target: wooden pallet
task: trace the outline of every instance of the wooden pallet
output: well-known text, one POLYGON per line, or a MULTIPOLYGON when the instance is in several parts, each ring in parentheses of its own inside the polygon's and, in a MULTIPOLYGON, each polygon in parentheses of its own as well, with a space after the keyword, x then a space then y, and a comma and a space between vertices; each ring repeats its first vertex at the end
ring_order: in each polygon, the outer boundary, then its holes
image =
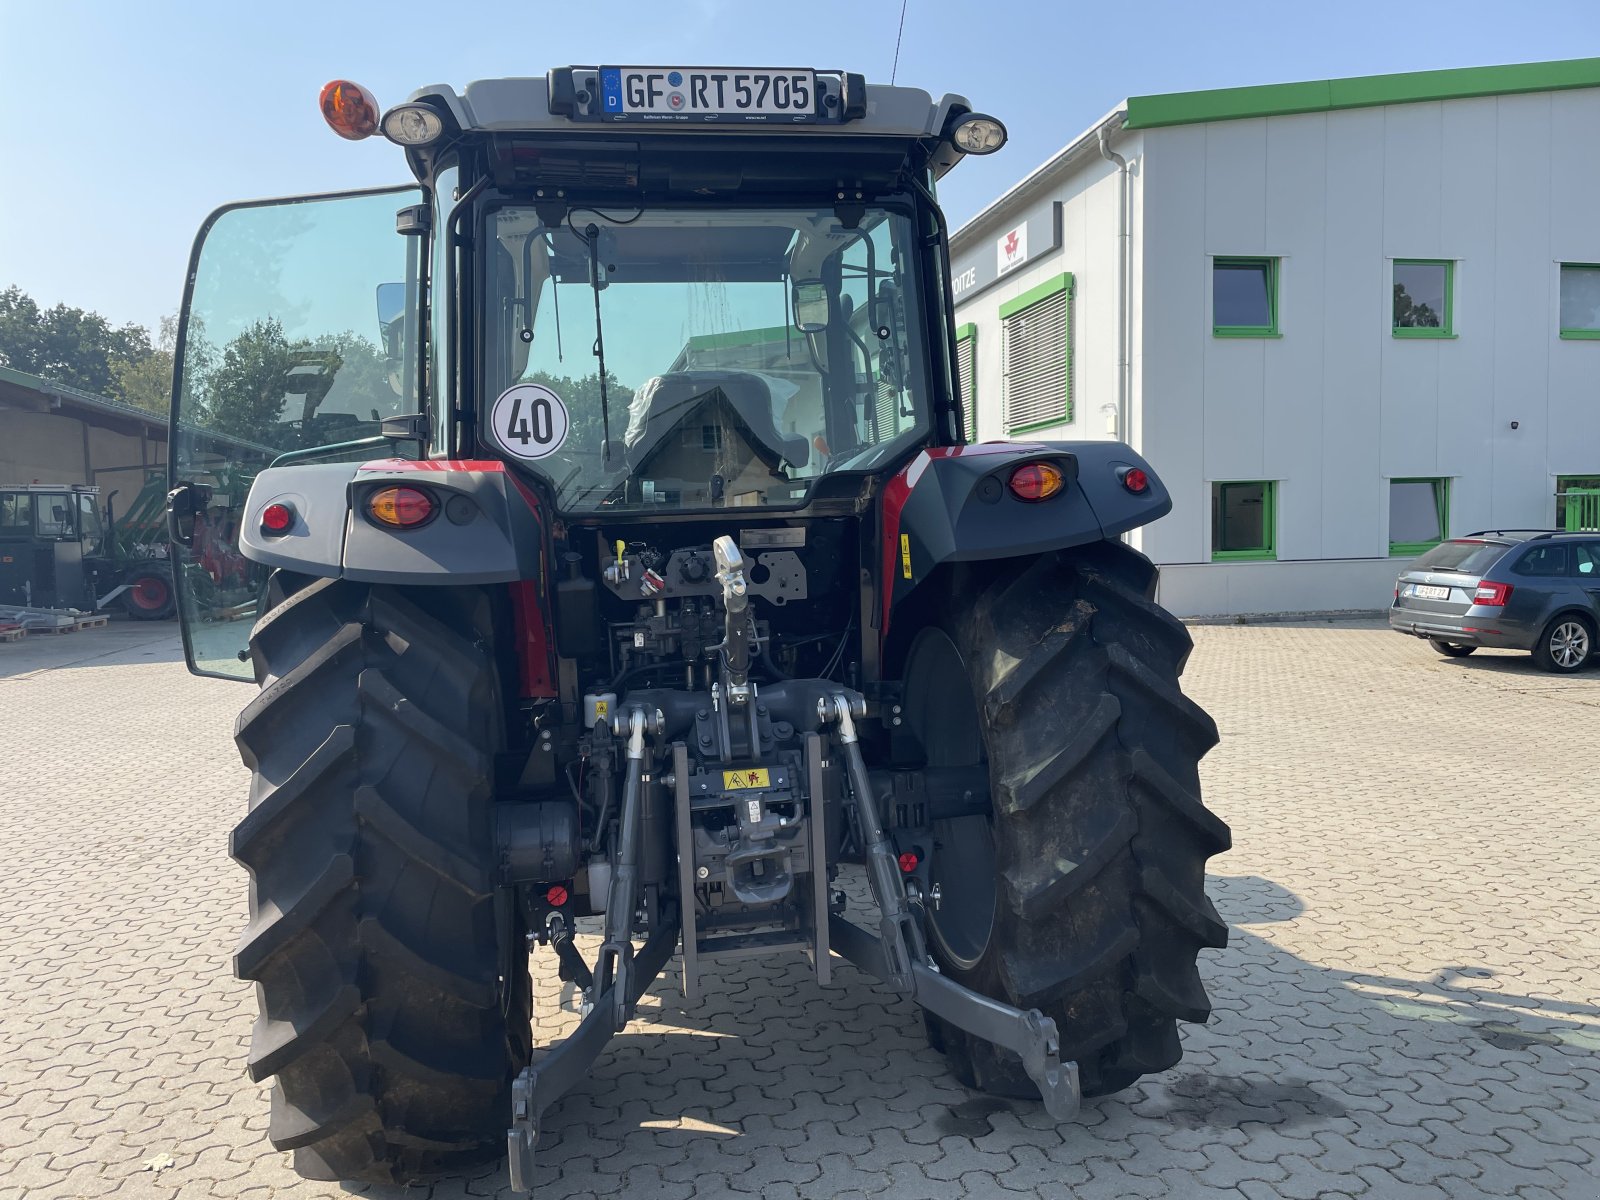
POLYGON ((108 624, 108 617, 105 615, 94 615, 79 619, 76 625, 76 629, 90 629, 103 627, 108 624))
POLYGON ((0 643, 6 643, 20 641, 26 636, 27 630, 19 625, 5 625, 0 627, 0 643))

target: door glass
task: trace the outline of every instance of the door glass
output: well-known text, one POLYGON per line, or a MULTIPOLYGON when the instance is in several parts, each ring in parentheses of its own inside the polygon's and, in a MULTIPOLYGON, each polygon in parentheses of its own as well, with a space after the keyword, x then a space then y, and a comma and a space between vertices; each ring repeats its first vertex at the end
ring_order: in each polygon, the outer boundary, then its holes
POLYGON ((72 511, 73 506, 71 498, 67 494, 45 493, 35 495, 36 532, 39 537, 54 539, 70 538, 75 536, 72 511))
POLYGON ((1574 573, 1589 583, 1600 583, 1600 542, 1587 542, 1573 545, 1574 573))
POLYGON ((1566 546, 1546 544, 1530 548, 1513 569, 1518 575, 1541 577, 1552 577, 1566 575, 1568 559, 1566 546))
POLYGON ((264 466, 303 461, 362 460, 393 455, 389 443, 360 444, 379 435, 382 419, 416 411, 414 372, 404 369, 413 354, 416 238, 395 233, 395 211, 416 201, 415 188, 228 208, 211 221, 191 268, 191 290, 185 305, 171 457, 173 484, 192 484, 196 512, 192 546, 175 548, 180 611, 190 666, 201 673, 251 678, 246 649, 267 574, 239 552, 240 522, 250 485, 264 466), (392 323, 386 332, 375 301, 381 286, 408 280, 404 312, 384 311, 392 323))

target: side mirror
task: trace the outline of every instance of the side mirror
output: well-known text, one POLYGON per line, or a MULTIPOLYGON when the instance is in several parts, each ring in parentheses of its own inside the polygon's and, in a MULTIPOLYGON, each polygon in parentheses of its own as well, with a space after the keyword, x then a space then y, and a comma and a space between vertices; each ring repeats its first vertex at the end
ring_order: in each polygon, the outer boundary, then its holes
POLYGON ((381 344, 387 357, 396 361, 401 357, 404 338, 403 321, 406 305, 406 284, 399 282, 391 282, 378 285, 376 292, 377 313, 381 344))
POLYGON ((819 280, 799 280, 793 284, 793 302, 795 325, 798 330, 807 334, 824 332, 830 323, 831 309, 829 294, 824 284, 819 280))

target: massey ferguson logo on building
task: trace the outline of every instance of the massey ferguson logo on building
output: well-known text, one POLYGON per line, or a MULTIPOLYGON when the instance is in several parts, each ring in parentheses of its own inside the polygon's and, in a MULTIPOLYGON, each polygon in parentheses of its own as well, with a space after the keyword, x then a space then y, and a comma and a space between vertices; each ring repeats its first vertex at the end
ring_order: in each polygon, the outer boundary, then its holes
POLYGON ((1028 258, 1027 243, 1027 225, 1024 223, 1002 235, 996 242, 997 264, 997 273, 1002 275, 1014 267, 1022 264, 1028 258))

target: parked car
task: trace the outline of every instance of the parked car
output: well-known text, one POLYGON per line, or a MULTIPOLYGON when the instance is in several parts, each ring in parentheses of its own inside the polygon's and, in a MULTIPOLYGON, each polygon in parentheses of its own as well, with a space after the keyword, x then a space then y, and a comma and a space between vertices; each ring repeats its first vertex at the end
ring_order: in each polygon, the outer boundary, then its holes
POLYGON ((1407 567, 1399 576, 1388 621, 1396 631, 1425 639, 1441 654, 1459 658, 1481 647, 1530 650, 1537 667, 1562 673, 1577 671, 1594 657, 1600 625, 1600 532, 1571 532, 1548 530, 1489 530, 1444 541, 1407 567))

